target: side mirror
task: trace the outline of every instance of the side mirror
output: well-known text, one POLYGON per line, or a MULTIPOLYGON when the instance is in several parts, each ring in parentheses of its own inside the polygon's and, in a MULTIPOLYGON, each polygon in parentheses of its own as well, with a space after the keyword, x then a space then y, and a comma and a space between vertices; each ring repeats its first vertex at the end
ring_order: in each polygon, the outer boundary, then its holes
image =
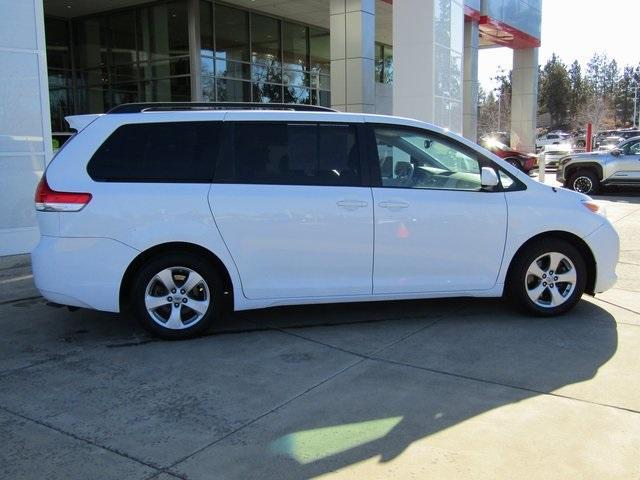
POLYGON ((498 175, 494 169, 490 167, 482 167, 481 172, 481 183, 482 187, 496 187, 499 183, 499 179, 498 175))
POLYGON ((611 154, 614 156, 620 156, 622 154, 622 150, 618 148, 615 148, 611 150, 611 154))

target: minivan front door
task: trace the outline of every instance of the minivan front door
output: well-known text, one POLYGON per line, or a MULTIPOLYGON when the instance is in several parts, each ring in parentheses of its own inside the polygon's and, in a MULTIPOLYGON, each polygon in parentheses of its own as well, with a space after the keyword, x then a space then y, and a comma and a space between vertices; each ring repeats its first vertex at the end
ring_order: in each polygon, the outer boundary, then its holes
POLYGON ((235 122, 230 125, 230 148, 222 152, 216 173, 216 180, 210 191, 210 204, 215 221, 239 271, 244 295, 250 299, 340 296, 372 294, 373 212, 371 189, 363 185, 361 165, 356 126, 345 124, 266 122, 235 122))
POLYGON ((482 191, 480 179, 480 163, 473 152, 451 140, 427 131, 397 127, 375 125, 371 128, 375 137, 380 171, 380 186, 373 187, 375 229, 373 294, 452 292, 488 290, 494 286, 500 269, 505 244, 507 224, 507 208, 504 192, 482 191))

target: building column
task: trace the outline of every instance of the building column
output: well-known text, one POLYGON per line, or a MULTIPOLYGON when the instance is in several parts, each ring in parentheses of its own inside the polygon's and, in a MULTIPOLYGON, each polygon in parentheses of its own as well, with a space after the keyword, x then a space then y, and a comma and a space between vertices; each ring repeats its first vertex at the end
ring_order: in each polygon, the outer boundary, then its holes
POLYGON ((511 114, 511 146, 518 150, 531 153, 535 152, 537 109, 538 67, 538 48, 528 48, 524 49, 514 49, 513 54, 512 85, 511 114))
POLYGON ((331 99, 332 107, 340 111, 375 113, 375 54, 374 50, 375 38, 375 0, 331 0, 330 9, 330 44, 331 66, 331 99))
POLYGON ((463 57, 464 63, 463 68, 464 72, 463 91, 463 134, 466 138, 475 142, 477 138, 478 106, 478 56, 479 34, 479 27, 478 22, 474 20, 465 22, 464 29, 464 53, 463 57))
POLYGON ((0 2, 3 17, 0 21, 0 107, 0 256, 30 252, 35 246, 39 237, 33 200, 36 186, 47 164, 52 159, 52 144, 43 5, 42 0, 24 0, 17 2, 0 2))
POLYGON ((463 44, 464 6, 459 0, 453 0, 445 2, 438 0, 400 0, 393 3, 394 92, 393 97, 394 115, 406 116, 429 122, 462 134, 463 112, 462 104, 463 76, 463 44))

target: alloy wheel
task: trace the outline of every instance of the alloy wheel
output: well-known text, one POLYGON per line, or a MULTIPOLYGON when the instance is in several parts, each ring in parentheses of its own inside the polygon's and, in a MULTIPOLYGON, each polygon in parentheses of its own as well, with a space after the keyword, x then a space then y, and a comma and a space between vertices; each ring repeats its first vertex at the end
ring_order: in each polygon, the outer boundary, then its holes
POLYGON ((541 307, 546 308, 554 308, 563 304, 568 301, 576 286, 577 280, 577 275, 575 266, 569 257, 561 253, 555 252, 548 252, 538 257, 532 262, 527 270, 525 278, 525 287, 527 294, 532 302, 541 307))
POLYGON ((145 306, 151 318, 162 327, 174 330, 179 330, 194 326, 204 317, 208 310, 211 300, 209 288, 202 276, 195 271, 186 267, 177 266, 164 269, 152 277, 145 289, 145 306))
POLYGON ((573 184, 573 188, 576 192, 583 193, 587 193, 593 191, 593 182, 589 177, 585 176, 579 176, 574 180, 573 184))

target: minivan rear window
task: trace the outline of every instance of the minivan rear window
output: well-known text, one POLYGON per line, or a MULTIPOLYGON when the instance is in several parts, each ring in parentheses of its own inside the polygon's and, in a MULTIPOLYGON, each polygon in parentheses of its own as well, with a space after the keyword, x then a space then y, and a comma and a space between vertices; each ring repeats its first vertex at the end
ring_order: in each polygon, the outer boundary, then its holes
POLYGON ((355 125, 335 124, 268 122, 236 122, 233 126, 230 152, 221 155, 215 181, 222 183, 346 186, 362 186, 360 166, 360 159, 355 125))
POLYGON ((205 122, 173 122, 132 124, 124 125, 115 130, 99 148, 88 163, 87 171, 94 181, 120 182, 195 183, 210 183, 213 177, 220 138, 221 122, 209 121, 205 122))

